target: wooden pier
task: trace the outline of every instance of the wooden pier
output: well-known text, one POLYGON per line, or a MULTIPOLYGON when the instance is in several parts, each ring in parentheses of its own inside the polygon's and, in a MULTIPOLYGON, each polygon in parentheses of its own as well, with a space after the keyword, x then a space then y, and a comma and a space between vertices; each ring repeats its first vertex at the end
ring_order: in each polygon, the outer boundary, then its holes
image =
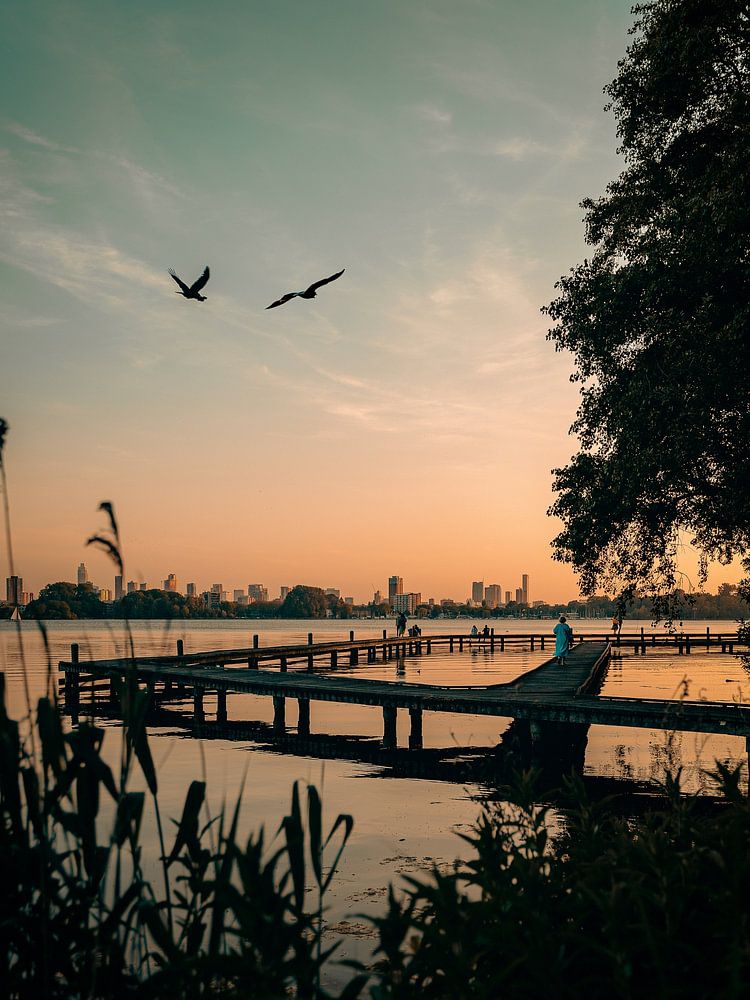
MULTIPOLYGON (((736 735, 750 739, 750 705, 720 702, 609 697, 598 696, 613 648, 605 635, 581 637, 563 668, 550 659, 510 683, 479 687, 427 685, 385 680, 370 680, 336 673, 338 667, 431 655, 438 648, 450 653, 481 647, 493 651, 523 644, 532 649, 552 644, 549 635, 502 636, 434 635, 415 637, 393 637, 384 632, 382 638, 369 638, 317 643, 310 634, 308 644, 261 647, 256 636, 250 648, 187 653, 178 640, 177 655, 92 661, 80 661, 77 646, 73 646, 70 660, 59 663, 66 707, 74 717, 81 709, 81 688, 113 698, 117 689, 112 679, 135 675, 138 683, 146 686, 155 702, 192 698, 194 726, 206 725, 208 698, 216 724, 227 723, 227 694, 244 693, 273 698, 275 734, 287 732, 287 700, 297 702, 297 733, 308 737, 312 723, 311 703, 321 701, 380 707, 383 717, 383 746, 395 748, 397 711, 409 711, 410 723, 409 747, 421 748, 424 712, 441 712, 508 717, 528 725, 532 742, 564 744, 561 734, 586 732, 591 724, 736 735)), ((725 652, 737 637, 683 636, 682 643, 689 639, 688 651, 702 641, 704 648, 721 647, 725 652)), ((641 653, 642 637, 620 635, 620 643, 637 643, 641 653)))

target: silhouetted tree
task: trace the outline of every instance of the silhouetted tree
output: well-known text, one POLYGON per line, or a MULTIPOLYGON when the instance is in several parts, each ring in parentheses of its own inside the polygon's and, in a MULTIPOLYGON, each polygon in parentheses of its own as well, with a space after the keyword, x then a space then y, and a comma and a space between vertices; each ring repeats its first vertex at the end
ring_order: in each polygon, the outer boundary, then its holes
POLYGON ((750 7, 746 0, 656 0, 635 6, 634 38, 614 80, 606 89, 614 112, 626 169, 600 199, 584 201, 587 240, 594 253, 559 282, 560 296, 546 309, 555 324, 549 335, 558 348, 572 351, 577 366, 572 379, 582 384, 582 400, 573 429, 580 438, 580 451, 565 468, 555 470, 556 501, 550 511, 562 519, 563 529, 554 541, 555 557, 577 570, 584 594, 612 584, 655 594, 671 591, 680 578, 675 571, 681 531, 689 533, 699 554, 701 582, 709 559, 725 562, 740 556, 750 571, 750 375, 750 156, 750 7))

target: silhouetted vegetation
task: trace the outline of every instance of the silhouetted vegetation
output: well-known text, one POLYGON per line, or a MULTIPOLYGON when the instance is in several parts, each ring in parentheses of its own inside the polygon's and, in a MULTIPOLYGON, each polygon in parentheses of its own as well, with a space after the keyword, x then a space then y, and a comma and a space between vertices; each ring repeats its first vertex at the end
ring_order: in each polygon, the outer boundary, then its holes
MULTIPOLYGON (((325 896, 352 828, 352 817, 341 815, 324 836, 321 800, 310 786, 304 806, 296 783, 277 840, 267 842, 262 830, 241 842, 237 834, 242 789, 235 810, 209 818, 204 782, 190 782, 181 817, 167 843, 158 806, 158 780, 145 731, 149 697, 130 680, 119 689, 124 717, 119 773, 114 773, 101 755, 104 731, 85 723, 66 733, 53 702, 41 698, 34 719, 36 756, 0 703, 0 975, 8 997, 167 997, 323 998, 330 995, 321 979, 336 947, 325 940, 325 896), (147 809, 154 809, 159 836, 157 876, 147 876, 141 830, 147 809), (132 791, 137 767, 147 791, 132 791)), ((356 967, 340 997, 405 998, 583 996, 744 996, 750 977, 750 805, 739 792, 738 773, 719 767, 715 778, 727 801, 722 805, 681 794, 677 780, 667 780, 663 800, 640 818, 624 817, 606 801, 589 802, 580 783, 569 784, 561 816, 540 805, 531 775, 502 791, 506 802, 486 805, 474 829, 465 838, 469 858, 448 871, 437 869, 406 881, 406 891, 390 892, 386 911, 373 921, 379 936, 374 965, 356 967)))
POLYGON ((27 748, 15 723, 4 710, 4 678, 0 675, 0 873, 3 889, 0 905, 0 980, 8 997, 247 997, 325 997, 319 974, 335 947, 322 942, 324 897, 353 824, 349 816, 340 815, 327 835, 323 832, 321 799, 311 786, 304 809, 295 783, 291 810, 282 823, 278 838, 267 843, 262 829, 242 843, 237 834, 241 794, 233 812, 210 818, 201 780, 189 784, 182 815, 168 844, 162 835, 156 774, 145 729, 148 696, 132 682, 120 688, 124 717, 120 771, 114 774, 101 754, 104 731, 85 723, 66 733, 54 704, 45 698, 38 702, 35 724, 39 757, 27 748), (150 801, 159 829, 160 877, 151 879, 145 874, 141 825, 150 801), (129 789, 138 765, 148 792, 129 789), (314 893, 306 893, 306 882, 312 882, 314 893))
POLYGON ((750 71, 747 3, 657 0, 637 5, 633 41, 607 90, 626 167, 601 198, 585 200, 586 237, 593 254, 559 281, 560 296, 548 307, 556 347, 573 352, 583 399, 573 428, 582 447, 567 467, 555 471, 557 498, 551 512, 564 521, 555 543, 556 558, 571 564, 579 574, 584 594, 621 585, 646 593, 665 594, 683 582, 676 570, 681 530, 693 538, 703 572, 709 559, 741 558, 750 571, 750 369, 745 361, 750 343, 750 172, 746 147, 750 120, 750 71))
POLYGON ((405 900, 390 896, 387 914, 376 921, 380 936, 376 998, 462 998, 615 997, 742 997, 750 982, 750 806, 738 789, 738 773, 719 768, 715 778, 729 801, 726 807, 709 809, 698 798, 681 796, 678 781, 667 780, 664 803, 638 820, 617 815, 608 803, 591 804, 579 784, 569 785, 561 835, 548 809, 539 806, 533 783, 526 779, 507 793, 512 802, 487 807, 467 840, 470 859, 456 870, 410 880, 405 900))

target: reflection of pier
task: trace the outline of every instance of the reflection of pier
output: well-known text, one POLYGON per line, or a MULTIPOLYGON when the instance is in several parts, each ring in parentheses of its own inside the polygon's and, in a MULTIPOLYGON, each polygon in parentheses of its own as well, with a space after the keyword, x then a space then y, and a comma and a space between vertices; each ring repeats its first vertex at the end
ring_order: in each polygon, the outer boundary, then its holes
MULTIPOLYGON (((208 725, 227 726, 227 693, 243 693, 273 698, 274 713, 273 732, 277 739, 287 733, 287 700, 297 701, 297 737, 311 736, 311 702, 322 701, 380 707, 383 718, 383 748, 395 749, 397 711, 408 711, 410 722, 409 748, 422 748, 424 712, 441 712, 513 718, 514 723, 505 741, 523 760, 554 761, 559 766, 581 766, 589 728, 591 724, 723 734, 750 737, 750 706, 731 703, 602 697, 597 695, 610 658, 610 643, 589 636, 575 647, 563 668, 551 659, 512 682, 484 687, 437 686, 336 675, 337 665, 382 662, 430 655, 437 647, 450 654, 478 645, 490 650, 520 644, 543 643, 543 636, 471 637, 464 635, 353 639, 347 641, 303 644, 261 648, 256 642, 248 648, 186 654, 180 641, 177 655, 80 662, 75 645, 70 660, 61 663, 66 709, 77 716, 82 690, 116 699, 117 679, 133 674, 150 691, 155 706, 179 699, 192 699, 192 724, 202 733, 208 725), (330 672, 324 675, 313 671, 323 665, 330 672), (274 671, 262 667, 275 663, 274 671), (216 721, 207 724, 208 713, 216 721)), ((711 646, 711 636, 702 639, 711 646)))

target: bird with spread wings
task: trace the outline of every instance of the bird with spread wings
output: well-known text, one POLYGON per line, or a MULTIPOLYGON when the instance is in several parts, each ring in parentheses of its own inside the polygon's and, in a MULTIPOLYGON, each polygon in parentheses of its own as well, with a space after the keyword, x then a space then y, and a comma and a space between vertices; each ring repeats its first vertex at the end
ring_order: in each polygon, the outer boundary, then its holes
POLYGON ((182 290, 176 293, 188 299, 194 299, 201 302, 206 301, 206 297, 200 294, 201 290, 206 286, 210 276, 209 266, 206 266, 202 274, 191 286, 187 286, 176 274, 173 269, 169 268, 169 273, 182 290))
POLYGON ((271 309, 286 303, 295 297, 300 297, 306 299, 311 299, 316 297, 316 290, 322 286, 327 284, 341 277, 345 269, 342 270, 328 277, 311 284, 308 288, 303 291, 286 293, 265 309, 271 309))

